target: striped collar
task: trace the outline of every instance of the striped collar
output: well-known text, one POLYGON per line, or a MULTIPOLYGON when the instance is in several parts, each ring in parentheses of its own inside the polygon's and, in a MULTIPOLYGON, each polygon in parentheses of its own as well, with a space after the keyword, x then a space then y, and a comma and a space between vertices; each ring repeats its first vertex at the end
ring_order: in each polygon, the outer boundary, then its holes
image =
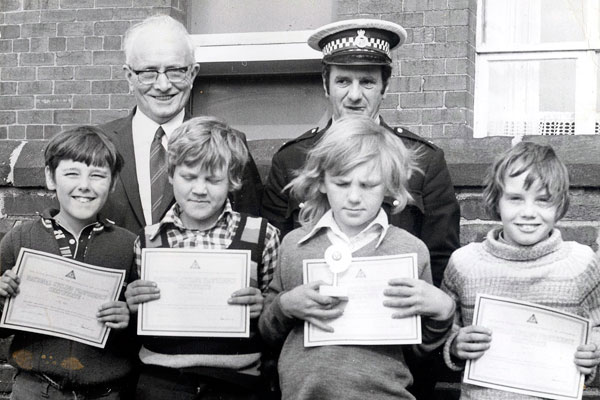
MULTIPOLYGON (((55 221, 55 216, 59 213, 59 209, 49 208, 38 214, 41 217, 42 223, 46 228, 51 229, 53 228, 52 221, 55 221)), ((97 221, 84 227, 84 230, 87 226, 94 225, 94 231, 104 230, 105 228, 109 228, 115 226, 115 222, 107 218, 105 218, 100 215, 97 216, 97 221)))

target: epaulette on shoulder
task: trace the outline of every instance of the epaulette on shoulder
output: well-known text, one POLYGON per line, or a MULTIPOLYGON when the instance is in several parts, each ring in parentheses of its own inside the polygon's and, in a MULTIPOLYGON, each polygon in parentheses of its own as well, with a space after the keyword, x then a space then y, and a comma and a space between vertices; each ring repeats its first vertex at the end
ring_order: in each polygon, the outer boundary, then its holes
POLYGON ((396 134, 397 135, 403 138, 409 139, 423 144, 433 149, 438 149, 438 148, 434 143, 429 140, 422 137, 404 128, 396 127, 392 128, 396 134))
POLYGON ((279 151, 280 151, 291 145, 313 137, 318 133, 319 129, 318 126, 307 131, 301 135, 284 143, 280 148, 279 151))

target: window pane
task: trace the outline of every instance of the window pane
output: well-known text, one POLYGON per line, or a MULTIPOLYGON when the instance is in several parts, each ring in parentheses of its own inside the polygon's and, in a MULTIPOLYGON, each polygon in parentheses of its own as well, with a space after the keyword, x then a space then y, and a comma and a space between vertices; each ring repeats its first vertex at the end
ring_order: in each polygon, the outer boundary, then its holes
POLYGON ((488 135, 497 135, 554 134, 570 134, 574 133, 576 90, 575 74, 576 60, 572 59, 541 59, 539 60, 502 60, 489 62, 488 111, 488 135))
POLYGON ((540 70, 539 81, 540 79, 540 89, 539 93, 540 101, 540 111, 545 112, 575 112, 575 101, 576 77, 575 72, 576 64, 576 60, 572 59, 566 59, 564 60, 548 60, 538 61, 540 70))
POLYGON ((233 77, 199 77, 194 84, 192 107, 192 115, 213 115, 223 119, 237 129, 245 133, 249 140, 277 138, 290 138, 298 136, 308 130, 315 127, 327 119, 329 114, 327 110, 328 103, 325 97, 320 75, 289 76, 233 77))
POLYGON ((599 22, 599 15, 588 16, 586 12, 588 1, 597 1, 595 0, 483 0, 483 10, 484 20, 482 41, 486 44, 506 46, 511 44, 526 45, 549 43, 572 42, 587 41, 585 32, 588 21, 597 26, 599 22))
POLYGON ((333 21, 335 17, 335 7, 336 1, 331 0, 199 0, 189 1, 190 13, 190 29, 192 34, 236 33, 249 32, 265 32, 303 30, 313 29, 333 21))

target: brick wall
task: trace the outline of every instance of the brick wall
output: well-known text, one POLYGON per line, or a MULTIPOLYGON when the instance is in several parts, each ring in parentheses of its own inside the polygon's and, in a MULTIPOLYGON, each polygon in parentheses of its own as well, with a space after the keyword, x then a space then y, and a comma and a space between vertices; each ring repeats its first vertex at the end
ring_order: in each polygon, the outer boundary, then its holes
POLYGON ((474 76, 475 72, 475 18, 476 0, 436 0, 426 1, 420 0, 388 1, 372 0, 347 0, 338 2, 338 13, 340 18, 371 17, 383 19, 398 23, 406 29, 408 34, 407 42, 394 53, 394 73, 387 96, 383 105, 382 115, 391 125, 401 125, 425 137, 472 137, 474 76))
MULTIPOLYGON (((0 235, 20 220, 29 219, 52 202, 51 195, 44 189, 42 152, 45 140, 63 128, 79 124, 96 124, 125 115, 134 103, 123 75, 122 35, 130 25, 150 15, 164 12, 186 23, 187 0, 0 0, 0 235)), ((444 150, 461 205, 461 240, 462 244, 481 239, 494 223, 483 213, 481 205, 481 179, 494 156, 511 145, 509 138, 472 139, 475 54, 476 0, 337 0, 338 18, 373 17, 398 22, 408 30, 408 41, 394 55, 394 75, 381 112, 388 123, 406 127, 432 140, 444 150)), ((554 146, 568 166, 573 178, 571 208, 559 226, 567 239, 577 240, 598 250, 600 225, 600 137, 538 137, 525 139, 543 141, 554 146)), ((263 175, 267 173, 272 155, 282 142, 277 140, 250 141, 251 150, 263 175)), ((0 364, 0 393, 8 391, 12 370, 0 364)), ((456 394, 450 384, 439 395, 450 399, 456 394)), ((585 398, 600 398, 596 391, 587 391, 585 398)), ((0 355, 5 354, 4 343, 0 341, 0 355)))
POLYGON ((131 24, 150 15, 158 13, 169 14, 181 20, 185 19, 186 1, 164 0, 2 0, 0 20, 0 139, 25 140, 47 139, 60 130, 72 125, 101 123, 125 115, 134 104, 121 68, 124 61, 122 46, 122 35, 131 24))

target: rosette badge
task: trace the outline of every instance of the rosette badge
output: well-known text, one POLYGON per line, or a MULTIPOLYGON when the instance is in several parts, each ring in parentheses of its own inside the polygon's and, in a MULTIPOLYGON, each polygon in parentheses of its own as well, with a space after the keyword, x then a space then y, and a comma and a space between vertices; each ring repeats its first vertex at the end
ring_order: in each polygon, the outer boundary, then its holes
POLYGON ((320 285, 319 290, 320 294, 347 300, 348 298, 348 292, 347 288, 338 286, 338 274, 340 274, 347 270, 350 266, 352 261, 352 253, 349 247, 344 245, 332 245, 326 249, 324 256, 325 261, 333 275, 333 281, 332 285, 320 285))
POLYGON ((346 246, 342 245, 332 245, 327 248, 324 254, 324 258, 330 269, 334 274, 338 274, 343 272, 347 270, 350 266, 352 261, 352 254, 350 248, 346 246))

